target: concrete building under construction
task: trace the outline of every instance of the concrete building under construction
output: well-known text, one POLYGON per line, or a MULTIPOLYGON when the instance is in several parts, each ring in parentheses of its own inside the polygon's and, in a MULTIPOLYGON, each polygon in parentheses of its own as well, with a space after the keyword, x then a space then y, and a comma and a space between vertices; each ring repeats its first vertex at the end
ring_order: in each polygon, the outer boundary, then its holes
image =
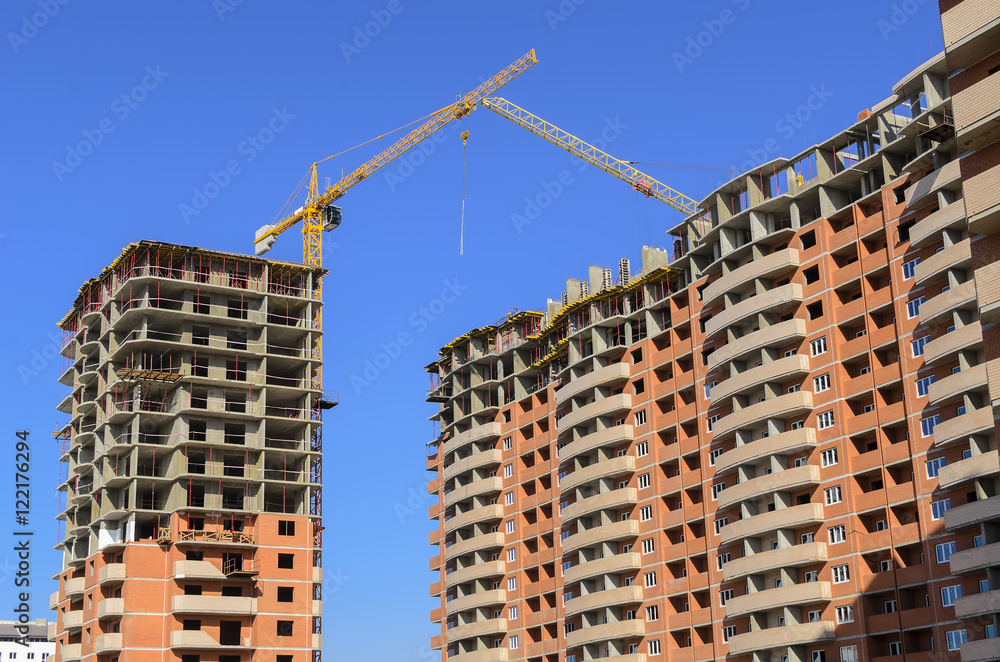
MULTIPOLYGON (((942 54, 902 78, 885 101, 861 112, 851 127, 790 158, 775 159, 718 187, 674 233, 669 252, 643 247, 639 274, 624 258, 615 269, 592 267, 543 312, 520 312, 451 341, 428 368, 440 435, 428 445, 432 521, 431 594, 441 600, 430 619, 441 628, 431 645, 452 662, 576 662, 611 656, 624 662, 719 660, 783 662, 998 659, 995 591, 1000 590, 995 479, 1000 476, 991 393, 995 393, 988 312, 977 293, 976 218, 993 219, 998 206, 970 209, 966 153, 973 130, 952 109, 956 66, 942 54)), ((985 35, 996 51, 997 4, 967 0, 954 6, 956 44, 971 34, 985 35)), ((991 108, 975 110, 997 118, 1000 95, 992 94, 991 108)))
POLYGON ((61 485, 64 563, 50 605, 57 613, 55 636, 58 662, 144 662, 152 659, 185 662, 302 662, 319 660, 321 645, 321 430, 323 409, 333 405, 313 385, 319 362, 314 353, 319 333, 313 326, 321 302, 314 294, 321 269, 163 243, 141 242, 130 246, 96 278, 87 282, 63 322, 65 366, 60 381, 71 389, 58 408, 71 418, 58 436, 67 472, 61 485))

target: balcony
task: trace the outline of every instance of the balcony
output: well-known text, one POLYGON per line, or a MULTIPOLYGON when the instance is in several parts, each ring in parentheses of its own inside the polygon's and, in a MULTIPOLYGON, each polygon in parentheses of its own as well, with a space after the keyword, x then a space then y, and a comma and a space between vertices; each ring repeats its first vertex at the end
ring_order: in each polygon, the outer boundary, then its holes
POLYGON ((738 446, 722 454, 716 461, 716 472, 721 473, 731 468, 742 464, 773 455, 785 455, 814 447, 816 443, 816 429, 803 427, 799 429, 784 432, 738 446))
POLYGON ((126 577, 126 567, 124 563, 111 563, 104 566, 100 569, 98 581, 100 585, 110 584, 123 582, 126 577))
POLYGON ((935 447, 945 447, 957 442, 964 441, 970 436, 991 434, 994 429, 994 420, 991 406, 987 405, 947 420, 935 426, 933 433, 935 447))
POLYGON ((484 649, 462 653, 447 658, 449 662, 506 662, 508 659, 508 650, 505 648, 486 648, 484 649))
POLYGON ((634 552, 610 555, 574 565, 564 571, 564 584, 569 585, 592 577, 634 571, 642 567, 641 554, 634 552))
POLYGON ((947 376, 929 385, 928 394, 929 402, 934 405, 939 405, 951 400, 956 399, 969 393, 986 389, 987 383, 987 375, 986 364, 979 364, 947 376))
POLYGON ((637 603, 642 601, 642 588, 638 586, 627 586, 604 590, 584 595, 579 595, 565 603, 567 616, 628 603, 637 603))
POLYGON ((796 318, 775 324, 745 335, 719 348, 709 356, 707 367, 709 372, 730 361, 738 360, 752 353, 758 353, 763 348, 787 345, 790 341, 804 339, 807 335, 805 319, 796 318))
POLYGON ((453 571, 445 575, 445 582, 447 586, 451 586, 491 576, 503 576, 506 572, 505 563, 502 561, 491 561, 480 563, 453 571))
POLYGON ((83 620, 83 610, 81 609, 64 612, 62 618, 62 625, 64 630, 78 630, 82 628, 83 620))
POLYGON ((447 560, 483 549, 495 547, 502 547, 504 544, 503 534, 497 532, 475 536, 455 543, 445 549, 445 556, 447 560))
POLYGON ((764 494, 797 489, 807 485, 818 485, 820 481, 820 468, 815 465, 804 465, 755 477, 722 490, 718 496, 719 509, 724 509, 746 499, 750 499, 764 494))
POLYGON ((963 181, 964 193, 970 233, 983 234, 990 234, 996 232, 1000 226, 1000 200, 997 193, 1000 189, 1000 163, 978 174, 963 181))
POLYGON ((561 493, 566 494, 580 486, 604 478, 608 478, 635 471, 635 458, 632 454, 619 457, 615 457, 577 469, 562 478, 559 485, 561 493))
POLYGON ((174 579, 195 579, 218 580, 225 579, 225 574, 218 568, 209 561, 176 561, 174 564, 174 579))
POLYGON ((209 649, 225 648, 228 650, 238 648, 250 648, 250 637, 242 637, 239 644, 228 644, 224 645, 211 636, 208 632, 200 630, 181 630, 171 632, 170 641, 170 648, 186 648, 209 649))
POLYGON ((944 40, 949 66, 966 68, 991 53, 1000 36, 1000 19, 996 15, 995 4, 990 0, 967 0, 953 5, 948 11, 942 12, 941 17, 944 40))
POLYGON ((960 327, 928 342, 924 348, 924 360, 927 365, 932 365, 949 359, 956 353, 962 350, 977 348, 982 345, 982 333, 980 321, 977 321, 960 327))
POLYGON ((97 636, 95 642, 95 652, 98 654, 109 653, 122 650, 123 646, 121 633, 106 633, 97 636))
POLYGON ((66 597, 70 598, 82 596, 85 591, 85 577, 78 577, 65 580, 64 589, 66 597))
POLYGON ((495 618, 472 622, 462 625, 458 625, 448 630, 447 637, 450 644, 471 637, 477 637, 490 635, 505 634, 507 630, 507 620, 503 618, 495 618))
POLYGON ((1000 497, 996 496, 990 498, 956 506, 945 512, 945 527, 949 532, 975 526, 988 521, 1000 520, 1000 497))
POLYGON ((759 537, 764 534, 781 529, 794 529, 824 522, 824 509, 821 503, 809 503, 762 513, 748 518, 732 522, 722 528, 720 544, 726 544, 746 538, 759 537))
POLYGON ((565 430, 597 417, 619 415, 631 409, 632 405, 631 395, 625 394, 619 394, 596 400, 564 415, 559 424, 560 430, 565 430))
POLYGON ((951 573, 956 575, 983 571, 990 567, 1000 566, 1000 542, 951 553, 949 561, 951 573))
POLYGON ((1000 457, 996 449, 941 467, 939 474, 939 485, 942 490, 948 490, 972 480, 1000 473, 1000 457))
POLYGON ((733 617, 780 608, 826 601, 831 600, 831 586, 829 581, 816 581, 769 589, 731 598, 726 603, 726 611, 727 617, 733 617))
POLYGON ((620 488, 597 494, 575 502, 561 510, 563 523, 567 523, 577 518, 599 510, 621 509, 627 507, 636 505, 638 501, 636 488, 620 488))
POLYGON ((724 580, 728 581, 748 575, 761 574, 782 569, 821 562, 828 560, 827 543, 823 542, 813 542, 759 552, 755 554, 733 559, 724 565, 724 580))
POLYGON ((613 541, 637 536, 639 529, 638 521, 629 519, 587 529, 568 536, 563 542, 563 554, 582 548, 592 546, 602 542, 613 541))
POLYGON ((124 598, 102 598, 97 605, 96 614, 98 619, 123 617, 125 614, 124 598))
POLYGON ((919 311, 920 322, 922 325, 939 324, 952 321, 950 317, 955 310, 973 309, 976 305, 976 284, 974 278, 967 281, 938 294, 921 305, 919 311))
POLYGON ((992 638, 973 641, 962 644, 960 648, 961 662, 991 662, 1000 659, 1000 638, 992 638))
POLYGON ((502 479, 498 476, 494 476, 473 481, 468 484, 457 487, 450 492, 444 494, 443 503, 446 508, 453 504, 475 496, 498 492, 502 491, 502 479))
POLYGON ((705 287, 703 294, 703 306, 708 307, 713 306, 718 298, 730 291, 746 285, 759 278, 768 278, 797 268, 800 264, 799 253, 797 249, 787 248, 756 259, 735 269, 724 275, 705 287))
POLYGON ((458 514, 444 521, 444 527, 445 533, 449 533, 453 530, 478 522, 494 519, 501 519, 503 516, 503 506, 499 504, 494 504, 472 509, 458 514))
POLYGON ((633 440, 634 436, 633 425, 617 425, 585 435, 563 447, 559 453, 559 459, 563 462, 567 462, 580 455, 602 447, 619 445, 624 442, 633 440))
POLYGON ((930 197, 930 194, 960 179, 959 160, 955 159, 933 171, 906 189, 905 196, 907 210, 923 207, 936 200, 936 196, 930 197))
POLYGON ((626 638, 643 636, 645 623, 643 620, 633 619, 594 625, 575 630, 566 635, 566 645, 568 649, 599 642, 617 640, 626 638))
POLYGON ((477 441, 494 440, 499 438, 501 434, 501 425, 497 422, 491 422, 485 424, 472 427, 471 429, 457 434, 443 443, 442 448, 442 452, 446 455, 466 445, 477 441))
POLYGON ((474 469, 480 468, 500 463, 502 459, 502 451, 498 448, 488 449, 454 461, 451 465, 445 467, 443 476, 446 481, 458 475, 474 469))
POLYGON ((967 238, 932 255, 918 264, 914 270, 915 285, 926 285, 926 281, 951 268, 966 269, 972 265, 970 239, 967 238))
POLYGON ((76 644, 62 644, 58 646, 58 651, 61 655, 61 662, 69 662, 82 659, 82 644, 76 644))
POLYGON ((816 623, 808 623, 788 625, 781 627, 774 627, 736 635, 729 638, 729 655, 737 655, 762 650, 784 648, 835 639, 835 627, 833 622, 825 621, 816 623))
POLYGON ((573 379, 567 384, 555 390, 555 397, 557 404, 561 404, 570 398, 584 391, 601 386, 610 385, 627 381, 630 375, 630 366, 626 363, 618 362, 599 368, 581 377, 573 379))
POLYGON ((911 246, 915 248, 928 244, 932 244, 941 239, 941 233, 948 229, 960 229, 966 226, 965 208, 963 200, 958 200, 930 214, 915 224, 910 231, 911 246))
POLYGON ((761 293, 739 302, 711 318, 705 325, 705 333, 706 341, 711 340, 722 333, 729 327, 739 323, 747 318, 762 312, 779 313, 802 302, 803 298, 802 286, 797 283, 790 283, 761 293))
POLYGON ((743 394, 750 391, 760 390, 765 383, 782 382, 790 381, 793 377, 803 375, 810 371, 810 361, 809 356, 802 354, 795 355, 767 362, 760 366, 751 368, 720 383, 711 389, 711 398, 713 402, 718 403, 729 397, 743 394))
POLYGON ((955 616, 960 619, 964 619, 988 615, 1000 612, 1000 590, 995 590, 987 592, 969 595, 958 598, 955 602, 955 616))
POLYGON ((812 391, 797 391, 756 403, 735 411, 717 421, 714 426, 714 441, 720 441, 733 434, 739 429, 762 423, 770 418, 784 418, 811 412, 813 408, 812 391))
POLYGON ((192 613, 230 615, 255 615, 257 611, 257 599, 248 597, 212 595, 180 595, 172 597, 171 611, 177 613, 192 613))
POLYGON ((486 606, 506 603, 506 592, 503 588, 494 590, 480 591, 475 593, 454 599, 446 603, 446 610, 449 615, 460 612, 475 609, 486 606))

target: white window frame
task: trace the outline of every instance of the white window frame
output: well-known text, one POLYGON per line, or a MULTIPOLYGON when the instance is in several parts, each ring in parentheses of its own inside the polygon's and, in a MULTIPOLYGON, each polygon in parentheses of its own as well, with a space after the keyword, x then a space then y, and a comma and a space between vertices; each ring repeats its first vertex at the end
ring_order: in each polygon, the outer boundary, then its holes
POLYGON ((920 262, 920 258, 918 257, 902 263, 902 268, 903 280, 908 280, 914 278, 914 269, 920 262))
POLYGON ((846 526, 842 524, 834 526, 828 528, 830 544, 838 544, 846 541, 846 526))
POLYGON ((849 564, 844 564, 836 566, 832 567, 833 583, 835 584, 846 583, 850 581, 850 577, 849 564))
POLYGON ((644 522, 652 519, 652 506, 647 506, 640 507, 640 521, 644 522))
POLYGON ((926 302, 926 296, 920 296, 906 302, 908 319, 912 319, 919 316, 919 309, 922 304, 926 302))
POLYGON ((833 410, 831 409, 817 415, 817 425, 820 430, 831 428, 835 425, 833 410))
POLYGON ((636 446, 636 457, 643 457, 648 455, 648 441, 639 442, 636 446))
POLYGON ((942 604, 944 607, 954 606, 956 600, 962 597, 962 588, 960 584, 943 587, 940 588, 942 604))
POLYGON ((824 489, 825 501, 825 505, 834 505, 842 502, 842 490, 840 485, 838 485, 824 489))
POLYGON ((951 509, 951 502, 950 498, 937 501, 931 501, 932 520, 936 521, 944 518, 944 513, 951 509))
POLYGON ((958 630, 947 631, 946 633, 947 651, 956 651, 960 650, 961 644, 969 642, 966 628, 958 630))
POLYGON ((644 586, 647 588, 651 588, 657 586, 656 573, 655 571, 654 571, 644 573, 644 586))
POLYGON ((854 622, 853 605, 842 605, 836 607, 836 618, 838 624, 849 623, 854 622))
POLYGON ((822 336, 810 342, 810 348, 811 356, 813 357, 821 355, 827 352, 826 336, 822 336))
POLYGON ((642 554, 649 554, 655 552, 655 540, 652 538, 648 538, 643 540, 642 541, 642 554))
POLYGON ((950 541, 948 542, 942 543, 935 545, 935 548, 937 563, 945 563, 950 561, 950 556, 957 551, 957 545, 956 541, 950 541))
POLYGON ((929 336, 925 335, 911 341, 911 351, 914 359, 925 354, 924 346, 930 341, 929 336))
POLYGON ((650 487, 650 477, 649 473, 645 473, 638 476, 637 483, 639 489, 645 489, 650 487))
POLYGON ((825 373, 814 378, 814 393, 820 393, 828 390, 831 388, 830 375, 829 373, 825 373))
POLYGON ((837 447, 832 447, 821 451, 821 466, 825 468, 831 466, 838 464, 838 452, 837 447))
POLYGON ((640 426, 646 424, 646 414, 645 410, 641 410, 634 413, 634 426, 640 426))

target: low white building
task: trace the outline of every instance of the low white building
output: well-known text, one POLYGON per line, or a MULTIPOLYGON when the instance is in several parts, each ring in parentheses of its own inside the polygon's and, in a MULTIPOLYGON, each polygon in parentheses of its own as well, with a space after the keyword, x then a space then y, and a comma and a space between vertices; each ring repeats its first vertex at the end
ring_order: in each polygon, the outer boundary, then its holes
POLYGON ((48 640, 48 630, 49 622, 45 619, 37 619, 28 623, 27 645, 22 644, 25 640, 20 630, 15 629, 22 624, 16 621, 5 620, 0 622, 0 658, 3 662, 14 661, 20 662, 29 661, 39 662, 47 659, 55 654, 55 642, 48 640))

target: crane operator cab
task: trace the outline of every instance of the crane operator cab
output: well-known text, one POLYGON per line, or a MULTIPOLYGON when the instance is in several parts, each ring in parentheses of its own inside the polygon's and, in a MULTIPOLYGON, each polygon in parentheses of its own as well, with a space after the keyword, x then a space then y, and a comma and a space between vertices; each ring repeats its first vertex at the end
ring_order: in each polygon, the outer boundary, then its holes
POLYGON ((339 227, 342 221, 342 209, 338 206, 331 204, 329 204, 323 207, 321 215, 322 225, 323 232, 328 232, 339 227))

